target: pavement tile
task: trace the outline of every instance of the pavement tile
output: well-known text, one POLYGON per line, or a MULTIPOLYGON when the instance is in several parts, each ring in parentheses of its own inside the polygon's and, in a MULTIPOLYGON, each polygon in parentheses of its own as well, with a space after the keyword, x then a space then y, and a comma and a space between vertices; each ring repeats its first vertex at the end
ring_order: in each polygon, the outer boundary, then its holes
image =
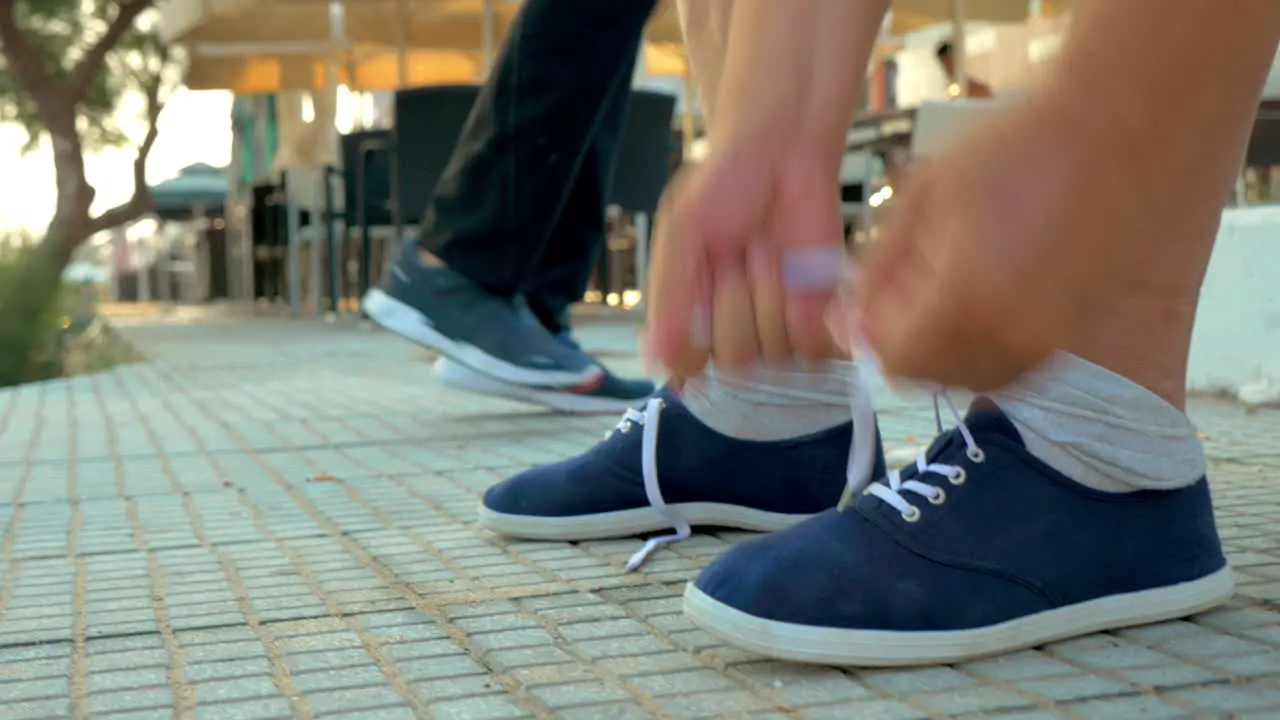
MULTIPOLYGON (((555 543, 503 540, 474 527, 474 505, 487 485, 532 464, 555 460, 589 447, 615 419, 550 416, 503 400, 466 395, 435 383, 421 351, 388 335, 340 322, 257 320, 218 322, 195 320, 136 322, 121 329, 151 360, 100 374, 0 391, 0 411, 21 420, 0 426, 0 498, 0 529, 24 513, 10 544, 14 561, 0 564, 0 720, 69 717, 69 688, 85 686, 93 718, 169 717, 194 694, 194 718, 224 720, 291 718, 294 712, 283 686, 316 717, 400 720, 422 707, 435 718, 475 720, 555 716, 567 720, 653 718, 1000 718, 1004 720, 1216 716, 1280 719, 1280 543, 1273 530, 1280 513, 1272 481, 1280 465, 1272 440, 1280 426, 1280 410, 1251 412, 1217 400, 1193 399, 1189 412, 1207 437, 1220 530, 1241 587, 1235 602, 1192 618, 1116 631, 950 667, 852 671, 765 661, 694 628, 681 614, 682 583, 747 532, 704 534, 661 552, 640 574, 620 572, 634 540, 555 543), (68 493, 72 471, 79 505, 68 493)), ((877 389, 886 448, 896 456, 913 456, 932 433, 932 412, 877 389)), ((581 332, 586 347, 609 347, 615 371, 638 374, 633 328, 602 324, 581 332)))

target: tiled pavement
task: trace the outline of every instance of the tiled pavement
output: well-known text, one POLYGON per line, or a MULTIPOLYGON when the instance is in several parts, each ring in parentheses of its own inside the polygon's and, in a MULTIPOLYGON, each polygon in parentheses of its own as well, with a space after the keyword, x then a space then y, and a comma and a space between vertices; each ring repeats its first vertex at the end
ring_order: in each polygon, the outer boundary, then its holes
MULTIPOLYGON (((552 417, 516 405, 454 393, 432 382, 422 353, 381 333, 338 325, 260 321, 240 324, 138 325, 125 331, 154 361, 101 375, 30 386, 0 395, 0 718, 502 718, 626 719, 643 717, 862 718, 963 717, 1048 718, 1280 716, 1280 502, 1274 475, 1280 467, 1280 414, 1202 400, 1193 407, 1211 452, 1221 527, 1242 585, 1235 605, 1188 621, 1138 628, 953 667, 854 673, 765 662, 717 642, 680 617, 682 584, 735 536, 701 536, 662 552, 640 575, 620 571, 635 541, 568 543, 507 542, 471 525, 477 496, 488 484, 521 468, 587 448, 614 420, 552 417)), ((906 454, 929 439, 932 410, 884 398, 881 423, 890 449, 906 454)), ((625 370, 636 370, 629 328, 592 327, 584 338, 625 370)))

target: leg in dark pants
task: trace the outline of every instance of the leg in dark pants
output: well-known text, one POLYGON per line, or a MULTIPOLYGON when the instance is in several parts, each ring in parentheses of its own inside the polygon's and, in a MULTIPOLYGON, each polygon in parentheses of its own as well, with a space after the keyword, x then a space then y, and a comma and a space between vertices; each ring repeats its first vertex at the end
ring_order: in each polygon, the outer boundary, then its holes
POLYGON ((382 286, 370 290, 363 303, 365 312, 378 323, 443 355, 435 370, 446 383, 519 398, 569 411, 615 411, 643 400, 653 389, 652 382, 619 380, 560 332, 568 305, 580 298, 603 241, 604 192, 622 123, 639 43, 656 0, 528 0, 521 10, 494 71, 479 96, 424 217, 420 242, 408 246, 382 286), (528 292, 547 326, 535 321, 522 305, 528 292))
MULTIPOLYGON (((499 57, 493 77, 485 84, 424 219, 420 244, 450 268, 497 295, 510 298, 525 291, 565 206, 579 184, 578 171, 593 154, 589 149, 593 143, 622 68, 630 75, 644 26, 655 5, 655 0, 529 0, 523 7, 499 57)), ((602 204, 593 212, 603 214, 602 204)))
POLYGON ((612 88, 600 110, 594 134, 586 147, 574 181, 524 293, 527 304, 542 325, 555 334, 568 332, 570 328, 568 315, 570 306, 582 299, 605 243, 605 206, 631 90, 631 82, 639 44, 637 40, 630 62, 620 67, 612 88))

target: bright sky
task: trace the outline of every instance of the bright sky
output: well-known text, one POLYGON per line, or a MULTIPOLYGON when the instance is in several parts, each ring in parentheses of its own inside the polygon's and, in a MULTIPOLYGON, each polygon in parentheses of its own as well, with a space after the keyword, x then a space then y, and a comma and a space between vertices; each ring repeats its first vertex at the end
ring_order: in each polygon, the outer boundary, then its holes
MULTIPOLYGON (((221 167, 229 163, 232 142, 231 115, 232 94, 224 91, 191 91, 181 88, 174 92, 159 120, 159 136, 150 155, 147 170, 148 179, 153 184, 175 176, 183 167, 199 162, 221 167)), ((25 156, 19 154, 25 137, 21 129, 6 125, 0 125, 0 202, 0 233, 22 227, 37 232, 47 223, 53 212, 55 193, 52 159, 47 145, 25 156)), ((134 151, 131 146, 90 155, 86 160, 88 178, 97 190, 95 210, 102 210, 125 202, 132 192, 131 176, 134 151)), ((119 108, 122 125, 135 140, 140 140, 145 132, 141 117, 143 105, 141 96, 126 97, 119 108)))

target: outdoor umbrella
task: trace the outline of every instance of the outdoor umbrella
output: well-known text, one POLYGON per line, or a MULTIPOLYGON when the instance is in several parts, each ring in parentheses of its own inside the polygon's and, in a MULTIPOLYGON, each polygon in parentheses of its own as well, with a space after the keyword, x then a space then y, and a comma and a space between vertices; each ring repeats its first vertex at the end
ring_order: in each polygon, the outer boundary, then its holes
MULTIPOLYGON (((167 41, 184 45, 192 58, 194 81, 202 87, 307 87, 326 58, 351 65, 350 47, 380 47, 402 55, 400 86, 459 81, 461 64, 459 55, 426 56, 421 51, 480 54, 480 62, 470 80, 483 79, 501 42, 509 31, 521 4, 515 0, 304 0, 160 0, 160 30, 167 41), (238 63, 225 60, 238 56, 244 60, 238 63)), ((673 0, 663 0, 648 28, 647 44, 663 57, 672 58, 683 41, 673 0)), ((381 69, 386 61, 384 52, 373 68, 347 67, 338 72, 348 77, 370 76, 365 87, 388 87, 381 69)), ((682 74, 668 62, 660 74, 682 74)))
POLYGON ((315 53, 247 56, 236 54, 218 54, 215 46, 205 46, 204 52, 191 52, 185 79, 186 87, 196 90, 222 89, 242 94, 273 93, 292 90, 309 91, 325 91, 333 80, 329 75, 331 62, 336 76, 336 82, 356 91, 389 91, 405 85, 418 86, 473 82, 481 71, 480 53, 410 49, 402 55, 393 49, 372 47, 354 47, 342 54, 343 60, 333 61, 331 56, 315 53))
MULTIPOLYGON (((303 55, 342 56, 352 45, 390 48, 404 55, 401 67, 407 76, 410 50, 484 52, 485 68, 496 51, 498 39, 507 32, 519 6, 508 0, 346 0, 342 2, 326 0, 160 0, 160 32, 167 42, 182 44, 195 56, 240 56, 259 59, 303 55)), ((408 84, 406 76, 399 84, 408 84)))
POLYGON ((314 45, 331 42, 335 6, 339 7, 337 20, 343 24, 346 38, 352 42, 396 47, 401 44, 442 49, 473 49, 481 44, 482 26, 488 2, 498 29, 509 24, 519 6, 504 0, 347 0, 340 2, 325 0, 162 0, 159 5, 161 34, 168 42, 314 45))
POLYGON ((185 219, 193 217, 202 211, 219 210, 224 206, 229 191, 225 168, 217 168, 206 164, 198 163, 182 169, 176 177, 159 183, 151 188, 154 213, 163 219, 185 219))

